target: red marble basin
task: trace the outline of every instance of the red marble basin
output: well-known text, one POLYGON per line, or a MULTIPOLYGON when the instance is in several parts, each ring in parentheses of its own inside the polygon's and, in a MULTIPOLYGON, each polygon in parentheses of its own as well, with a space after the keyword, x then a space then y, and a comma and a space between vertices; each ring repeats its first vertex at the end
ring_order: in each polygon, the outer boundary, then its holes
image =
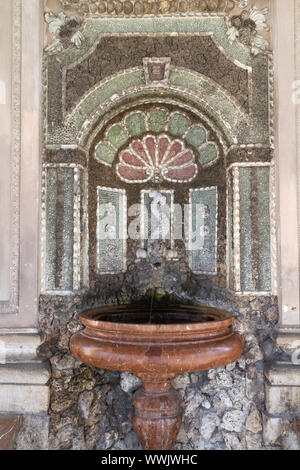
POLYGON ((227 313, 216 309, 190 306, 183 306, 155 307, 152 316, 152 323, 147 323, 150 319, 148 314, 149 306, 130 306, 104 307, 82 313, 79 317, 85 328, 74 336, 71 341, 71 349, 74 355, 83 362, 100 368, 138 373, 179 373, 215 368, 236 360, 241 354, 243 347, 243 343, 239 335, 232 332, 233 317, 227 313))
POLYGON ((171 380, 181 373, 216 368, 234 361, 241 356, 244 344, 242 338, 232 330, 233 318, 229 313, 214 308, 191 306, 155 306, 150 316, 149 305, 129 305, 104 307, 84 312, 79 317, 85 328, 72 337, 70 345, 72 353, 84 363, 104 369, 132 372, 142 380, 143 386, 136 394, 133 401, 135 409, 133 419, 134 427, 145 449, 170 449, 176 437, 181 420, 180 400, 171 384, 171 380))

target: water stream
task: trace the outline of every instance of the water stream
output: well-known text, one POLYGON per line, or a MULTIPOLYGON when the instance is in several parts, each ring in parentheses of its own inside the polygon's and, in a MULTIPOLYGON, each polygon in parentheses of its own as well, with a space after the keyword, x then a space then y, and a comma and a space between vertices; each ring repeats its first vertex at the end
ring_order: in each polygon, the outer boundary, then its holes
POLYGON ((152 290, 150 304, 149 320, 149 324, 153 323, 152 322, 152 318, 153 306, 153 302, 156 289, 154 287, 152 290))

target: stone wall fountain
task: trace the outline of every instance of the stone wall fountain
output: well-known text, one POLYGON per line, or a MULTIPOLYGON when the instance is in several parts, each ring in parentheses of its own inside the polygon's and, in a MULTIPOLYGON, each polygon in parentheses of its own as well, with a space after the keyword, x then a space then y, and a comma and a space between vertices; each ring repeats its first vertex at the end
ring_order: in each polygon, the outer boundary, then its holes
POLYGON ((57 342, 70 362, 68 340, 72 331, 71 350, 79 361, 101 369, 132 372, 142 379, 143 387, 134 397, 134 427, 145 449, 171 448, 181 421, 180 402, 170 382, 180 373, 219 368, 238 359, 242 353, 243 341, 231 328, 236 316, 238 331, 256 343, 263 342, 249 316, 254 307, 263 313, 272 310, 272 319, 264 317, 259 331, 267 335, 269 325, 276 313, 276 247, 272 111, 272 57, 268 47, 268 33, 263 32, 267 11, 240 7, 234 2, 226 2, 225 10, 212 13, 205 11, 160 14, 106 12, 90 11, 87 2, 80 1, 77 12, 66 1, 64 12, 48 12, 45 17, 49 32, 44 64, 46 120, 42 186, 42 279, 41 320, 50 357, 53 352, 51 335, 54 328, 57 342), (159 295, 179 297, 181 302, 151 302, 145 307, 142 299, 155 288, 159 295), (65 312, 72 312, 71 328, 66 335, 65 312))

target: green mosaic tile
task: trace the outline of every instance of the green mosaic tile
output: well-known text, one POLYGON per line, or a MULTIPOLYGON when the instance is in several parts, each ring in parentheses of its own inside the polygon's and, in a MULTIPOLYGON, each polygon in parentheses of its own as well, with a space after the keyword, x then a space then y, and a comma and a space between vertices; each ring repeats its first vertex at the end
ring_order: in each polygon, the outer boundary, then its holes
POLYGON ((195 146, 193 147, 198 147, 206 141, 206 136, 207 138, 206 132, 204 128, 199 126, 193 126, 188 132, 185 138, 188 144, 195 146))
POLYGON ((164 132, 166 127, 167 119, 167 113, 163 110, 157 109, 152 111, 151 111, 148 118, 149 124, 149 130, 155 132, 164 132))
POLYGON ((188 71, 176 70, 171 72, 169 80, 170 84, 176 87, 183 87, 191 92, 197 99, 197 107, 203 110, 203 114, 216 122, 219 128, 229 140, 233 143, 233 136, 238 133, 238 129, 245 124, 245 128, 249 127, 247 115, 241 111, 239 106, 233 101, 228 98, 222 89, 212 82, 200 76, 198 76, 188 71))
POLYGON ((96 150, 96 158, 106 163, 111 164, 112 164, 114 160, 117 153, 109 144, 102 142, 101 142, 97 145, 96 150))
POLYGON ((73 290, 73 253, 74 231, 74 219, 73 221, 74 213, 74 169, 67 168, 63 170, 65 174, 64 193, 64 205, 63 228, 63 249, 62 272, 62 285, 64 290, 73 290))
POLYGON ((125 130, 121 125, 117 124, 111 127, 107 133, 107 140, 115 147, 119 149, 121 147, 126 143, 129 137, 128 133, 125 130))
POLYGON ((241 268, 240 278, 241 282, 241 291, 255 291, 255 287, 253 281, 253 267, 252 258, 253 256, 252 251, 253 241, 252 224, 251 209, 252 211, 251 202, 251 182, 252 168, 241 168, 239 172, 240 184, 240 246, 241 268))
MULTIPOLYGON (((117 122, 116 117, 119 112, 125 113, 129 107, 151 103, 158 106, 187 105, 203 122, 207 122, 228 145, 235 143, 269 143, 269 72, 267 56, 251 57, 248 49, 236 41, 232 44, 228 41, 226 19, 219 17, 186 17, 178 18, 90 18, 85 20, 82 27, 85 39, 80 50, 72 46, 57 55, 45 58, 48 62, 47 119, 47 143, 70 144, 78 143, 88 149, 99 132, 106 128, 108 122, 117 122), (182 68, 175 69, 175 60, 171 64, 169 82, 170 88, 145 89, 144 71, 141 63, 134 64, 134 70, 116 70, 118 75, 109 76, 110 80, 94 82, 89 91, 83 87, 83 94, 78 94, 78 103, 75 95, 70 107, 64 106, 69 114, 64 114, 63 103, 66 96, 62 83, 67 67, 75 62, 80 63, 102 39, 101 34, 135 33, 141 34, 166 33, 210 34, 229 59, 242 67, 247 66, 252 68, 249 86, 251 94, 251 115, 244 112, 235 97, 212 80, 208 80, 202 73, 194 73, 182 68)), ((271 287, 269 199, 269 168, 240 169, 241 219, 240 235, 241 255, 241 290, 248 292, 254 289, 268 291, 271 287), (257 201, 251 203, 251 196, 257 201), (255 203, 259 209, 255 212, 255 203)), ((105 164, 112 164, 116 156, 116 150, 125 145, 130 137, 140 136, 148 130, 158 134, 169 130, 173 136, 180 137, 199 151, 199 162, 206 166, 218 159, 218 148, 212 141, 205 145, 207 136, 203 127, 193 125, 191 129, 189 120, 182 114, 173 115, 168 123, 169 113, 158 109, 148 114, 146 121, 141 112, 136 112, 126 118, 124 126, 115 124, 108 132, 108 138, 112 145, 104 140, 96 146, 96 157, 105 164)), ((216 242, 217 191, 211 187, 191 196, 194 209, 199 204, 207 209, 201 216, 200 227, 204 234, 204 245, 195 251, 192 261, 195 271, 215 272, 216 242)), ((47 197, 47 238, 48 286, 55 288, 55 274, 57 270, 57 252, 60 248, 56 235, 56 226, 59 216, 55 204, 58 188, 56 170, 49 170, 47 177, 48 190, 47 197)), ((63 284, 72 289, 72 236, 71 232, 73 211, 72 201, 73 193, 73 178, 72 171, 65 173, 63 215, 63 253, 62 268, 63 284)), ((232 179, 230 174, 228 192, 229 232, 227 242, 230 263, 233 251, 232 179)), ((113 246, 107 241, 99 249, 101 270, 106 262, 114 270, 114 256, 104 262, 108 245, 111 253, 113 246)), ((120 209, 123 204, 119 195, 105 194, 106 199, 120 209)), ((121 258, 125 254, 120 252, 118 256, 121 270, 121 258)))
POLYGON ((259 273, 259 289, 263 291, 270 291, 272 287, 271 270, 271 255, 270 222, 270 168, 266 167, 257 168, 257 195, 259 211, 258 218, 258 231, 259 253, 258 269, 259 273))
POLYGON ((56 276, 56 255, 57 251, 56 240, 56 224, 57 220, 56 211, 57 185, 57 168, 48 168, 47 171, 47 189, 46 212, 46 263, 45 282, 47 290, 51 290, 55 289, 56 284, 55 280, 56 276))
POLYGON ((233 290, 235 289, 234 283, 233 260, 233 202, 233 191, 232 174, 233 173, 229 172, 227 178, 227 196, 228 208, 227 231, 227 238, 228 260, 228 280, 227 278, 229 288, 233 290))
POLYGON ((145 114, 138 112, 130 115, 125 119, 126 126, 131 136, 139 136, 146 132, 145 114))
POLYGON ((171 116, 169 124, 169 132, 174 136, 180 137, 184 135, 190 125, 190 121, 186 116, 179 113, 176 113, 171 116))
MULTIPOLYGON (((80 141, 82 146, 88 149, 96 136, 104 127, 109 120, 118 114, 127 110, 128 108, 127 99, 125 105, 121 102, 119 107, 117 110, 111 111, 112 105, 107 104, 107 107, 98 113, 95 119, 97 118, 98 124, 92 132, 89 132, 89 129, 93 128, 93 124, 91 122, 91 127, 84 132, 80 141)), ((132 107, 137 106, 141 106, 145 104, 153 103, 157 106, 157 96, 153 94, 153 90, 143 90, 143 91, 128 93, 126 98, 130 97, 131 105, 132 107)), ((172 104, 175 106, 182 106, 182 100, 185 96, 184 93, 172 91, 172 95, 166 90, 160 90, 160 95, 159 99, 160 103, 172 104)), ((164 132, 167 128, 165 123, 163 127, 162 124, 158 131, 152 131, 155 132, 164 132)), ((191 100, 196 106, 196 100, 191 100)), ((231 142, 225 136, 227 143, 231 142)), ((163 111, 157 109, 153 111, 163 111)), ((166 114, 166 120, 167 118, 167 112, 166 114)), ((149 113, 149 118, 151 114, 149 113)), ((149 125, 149 130, 151 130, 149 125)))
POLYGON ((204 146, 199 149, 199 161, 201 165, 206 165, 211 163, 215 161, 218 157, 218 149, 215 143, 208 143, 208 144, 204 146))
POLYGON ((239 212, 240 222, 238 227, 240 236, 240 290, 243 292, 271 292, 272 288, 271 250, 270 227, 270 184, 269 180, 270 176, 270 167, 256 167, 252 166, 239 169, 239 212))

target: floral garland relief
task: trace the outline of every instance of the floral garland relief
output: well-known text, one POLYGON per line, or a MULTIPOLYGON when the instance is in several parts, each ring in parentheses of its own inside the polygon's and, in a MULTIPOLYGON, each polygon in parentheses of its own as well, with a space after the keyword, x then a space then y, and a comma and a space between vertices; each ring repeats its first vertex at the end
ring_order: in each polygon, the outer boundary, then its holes
POLYGON ((257 32, 260 31, 267 31, 268 27, 266 23, 266 17, 268 13, 268 7, 260 10, 254 7, 250 10, 243 10, 240 15, 233 15, 230 20, 231 26, 228 30, 227 35, 231 43, 237 40, 243 44, 251 48, 251 53, 255 56, 265 51, 268 46, 268 41, 257 32))

